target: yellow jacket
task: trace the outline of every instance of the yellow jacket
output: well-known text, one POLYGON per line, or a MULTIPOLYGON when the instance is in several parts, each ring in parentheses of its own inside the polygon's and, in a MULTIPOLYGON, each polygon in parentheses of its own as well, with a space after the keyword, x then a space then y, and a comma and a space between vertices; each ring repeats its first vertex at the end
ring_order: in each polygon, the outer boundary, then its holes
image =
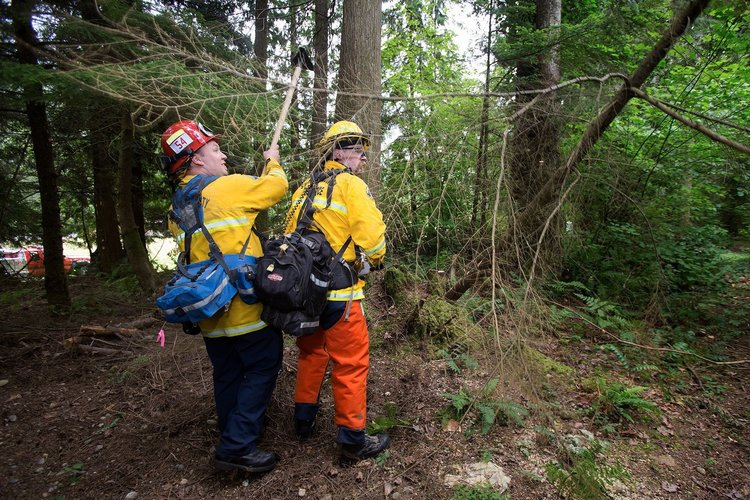
MULTIPOLYGON (((263 174, 259 177, 237 174, 220 177, 206 186, 202 192, 204 223, 223 254, 239 254, 259 212, 269 208, 278 202, 284 195, 288 188, 287 176, 279 163, 271 159, 267 164, 263 174)), ((262 307, 260 303, 248 305, 236 295, 228 308, 209 319, 199 322, 204 337, 212 337, 235 336, 259 330, 267 326, 260 318, 262 307)), ((208 244, 201 231, 197 231, 191 237, 190 263, 208 259, 208 244)), ((256 257, 262 256, 262 248, 257 235, 252 233, 247 253, 256 257)), ((170 230, 177 240, 180 250, 184 250, 184 234, 177 224, 170 220, 169 225, 170 230)), ((195 176, 189 175, 180 180, 182 186, 195 176)))
MULTIPOLYGON (((320 181, 313 205, 316 209, 313 222, 321 229, 334 251, 338 252, 350 235, 352 239, 342 257, 348 262, 353 263, 356 259, 355 245, 360 247, 373 265, 381 264, 386 254, 385 231, 386 227, 382 215, 363 180, 345 170, 345 166, 335 161, 330 160, 325 163, 325 170, 339 169, 343 171, 336 176, 330 206, 326 209, 328 184, 320 181)), ((298 188, 294 194, 288 216, 287 234, 295 230, 300 209, 304 201, 306 192, 309 187, 309 181, 298 188)), ((333 301, 359 300, 363 298, 364 281, 360 279, 352 288, 328 291, 328 300, 333 301)))

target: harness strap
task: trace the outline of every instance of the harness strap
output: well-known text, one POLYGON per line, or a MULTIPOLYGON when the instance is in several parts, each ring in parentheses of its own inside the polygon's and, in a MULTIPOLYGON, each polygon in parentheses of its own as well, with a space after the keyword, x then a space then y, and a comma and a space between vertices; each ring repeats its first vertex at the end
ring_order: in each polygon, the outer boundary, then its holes
MULTIPOLYGON (((202 212, 201 199, 202 190, 209 184, 219 177, 211 176, 197 175, 182 188, 178 188, 173 195, 173 209, 170 213, 185 233, 185 250, 180 255, 177 262, 177 266, 180 273, 194 280, 195 276, 190 275, 187 271, 186 265, 190 263, 190 255, 192 236, 199 229, 206 239, 209 247, 209 257, 215 259, 222 267, 233 282, 236 277, 232 276, 232 271, 227 264, 219 246, 205 225, 202 212), (183 211, 190 206, 190 220, 185 220, 183 211), (190 193, 194 189, 193 196, 184 197, 184 193, 190 193)), ((244 260, 251 235, 254 229, 257 233, 253 224, 243 245, 241 253, 244 260)))

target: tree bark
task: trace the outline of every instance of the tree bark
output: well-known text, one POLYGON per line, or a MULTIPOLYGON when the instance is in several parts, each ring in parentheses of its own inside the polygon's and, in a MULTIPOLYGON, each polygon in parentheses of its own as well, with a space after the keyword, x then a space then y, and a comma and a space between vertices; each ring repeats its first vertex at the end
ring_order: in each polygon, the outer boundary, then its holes
MULTIPOLYGON (((553 268, 559 259, 560 249, 559 217, 553 218, 540 245, 539 239, 547 219, 548 212, 536 210, 531 204, 537 192, 552 176, 560 161, 560 146, 559 101, 554 92, 534 103, 516 122, 509 149, 508 185, 514 212, 518 214, 531 210, 534 216, 523 219, 526 223, 522 226, 518 217, 510 219, 519 222, 511 229, 515 237, 519 267, 526 269, 537 256, 537 265, 545 269, 553 268)), ((521 91, 544 88, 559 83, 560 72, 557 44, 549 43, 550 49, 541 53, 535 60, 519 62, 517 70, 518 82, 517 89, 521 91)), ((538 30, 547 30, 549 39, 555 37, 552 27, 559 26, 561 18, 561 0, 537 0, 534 27, 538 30)), ((518 107, 523 108, 536 98, 530 95, 517 96, 518 107)))
POLYGON ((327 123, 327 103, 328 93, 323 91, 328 88, 328 71, 329 27, 328 11, 329 5, 328 0, 315 0, 314 12, 315 18, 315 24, 313 40, 314 60, 314 73, 313 112, 310 143, 314 145, 318 143, 325 132, 327 123))
POLYGON ((352 120, 371 136, 371 142, 367 165, 366 178, 369 187, 375 197, 379 190, 380 178, 381 114, 382 104, 380 100, 381 88, 381 42, 382 2, 378 0, 347 0, 343 5, 343 20, 338 81, 339 93, 336 104, 336 120, 352 120))
POLYGON ((134 153, 133 156, 131 186, 131 201, 133 209, 133 217, 138 230, 139 237, 144 248, 147 250, 147 244, 145 230, 145 208, 143 182, 143 162, 141 157, 134 153))
POLYGON ((255 36, 253 50, 256 61, 255 76, 266 80, 268 76, 267 64, 268 54, 268 0, 256 0, 255 5, 255 17, 254 30, 255 36))
POLYGON ((132 174, 134 158, 133 153, 135 139, 133 126, 129 112, 124 110, 121 121, 121 135, 119 161, 119 193, 118 214, 120 221, 123 242, 131 268, 135 274, 143 291, 148 294, 154 292, 156 288, 154 273, 145 248, 140 237, 139 229, 136 223, 133 210, 132 189, 132 174))
POLYGON ((487 207, 487 174, 488 162, 489 110, 490 104, 489 97, 492 62, 493 16, 493 2, 490 2, 486 46, 486 58, 484 91, 485 95, 482 104, 481 118, 474 188, 470 226, 474 235, 479 229, 484 227, 487 207))
POLYGON ((102 108, 94 107, 91 118, 93 125, 90 129, 90 147, 93 171, 95 217, 96 231, 96 244, 95 261, 98 269, 105 274, 110 274, 114 269, 126 256, 120 240, 120 234, 116 203, 115 180, 116 166, 109 159, 108 145, 112 136, 116 133, 116 128, 111 124, 105 124, 105 119, 110 113, 99 114, 102 108))
MULTIPOLYGON (((48 304, 66 306, 70 305, 70 297, 65 274, 57 176, 54 153, 52 145, 46 108, 44 101, 44 90, 41 84, 29 84, 24 86, 24 96, 31 134, 40 191, 42 215, 42 241, 44 249, 45 287, 48 304)), ((12 21, 18 58, 21 64, 37 66, 38 62, 33 49, 38 44, 31 17, 33 2, 26 0, 13 0, 11 6, 12 21)))
MULTIPOLYGON (((618 91, 614 97, 589 124, 573 150, 567 158, 541 188, 530 202, 528 209, 518 215, 519 226, 524 227, 531 223, 532 218, 538 217, 537 212, 554 205, 553 201, 559 199, 559 194, 569 176, 603 135, 607 128, 622 110, 632 96, 631 87, 640 88, 656 67, 663 59, 686 30, 707 7, 709 0, 692 0, 683 11, 676 15, 669 27, 662 35, 657 43, 647 56, 640 63, 627 83, 618 91)), ((444 296, 449 300, 455 300, 461 297, 466 291, 492 271, 488 266, 488 261, 485 255, 483 260, 477 259, 477 270, 468 273, 453 286, 444 296)), ((509 250, 513 234, 506 233, 498 245, 498 254, 503 254, 509 250)))

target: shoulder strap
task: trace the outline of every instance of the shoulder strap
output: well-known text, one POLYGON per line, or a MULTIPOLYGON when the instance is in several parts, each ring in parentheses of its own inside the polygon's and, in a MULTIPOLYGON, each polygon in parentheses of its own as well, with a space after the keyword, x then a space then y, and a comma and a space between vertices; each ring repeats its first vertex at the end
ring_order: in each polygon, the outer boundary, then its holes
POLYGON ((204 223, 202 204, 202 190, 209 184, 219 177, 215 176, 197 175, 184 186, 177 189, 172 197, 172 208, 170 215, 185 233, 185 249, 178 260, 178 268, 182 272, 185 264, 190 264, 190 255, 192 235, 199 230, 204 234, 209 246, 209 255, 215 258, 226 268, 222 253, 204 223))
POLYGON ((305 229, 311 225, 315 225, 313 218, 315 212, 314 201, 317 194, 317 189, 318 185, 321 181, 325 181, 327 185, 325 210, 331 205, 333 190, 337 176, 342 173, 350 171, 348 169, 333 169, 325 171, 313 173, 310 178, 310 186, 306 192, 304 202, 299 212, 297 222, 297 227, 296 231, 300 233, 305 229))

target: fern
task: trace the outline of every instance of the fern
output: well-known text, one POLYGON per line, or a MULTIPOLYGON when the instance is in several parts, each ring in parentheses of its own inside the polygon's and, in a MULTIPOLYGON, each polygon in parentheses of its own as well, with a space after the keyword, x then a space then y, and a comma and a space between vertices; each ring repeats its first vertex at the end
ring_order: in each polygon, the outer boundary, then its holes
POLYGON ((506 421, 513 422, 516 426, 521 427, 524 425, 524 420, 529 414, 528 410, 524 407, 509 400, 503 400, 497 402, 497 410, 505 417, 506 421))
POLYGON ((495 408, 491 405, 486 404, 481 402, 477 404, 477 409, 479 410, 481 417, 481 431, 483 435, 489 433, 491 427, 495 422, 497 413, 495 408))
POLYGON ((583 301, 587 305, 584 309, 591 321, 602 329, 619 328, 624 328, 628 325, 628 321, 622 315, 618 306, 605 300, 590 296, 576 293, 574 295, 583 301))
POLYGON ((661 370, 658 366, 651 364, 638 364, 640 365, 633 366, 631 370, 634 372, 657 371, 661 370))
POLYGON ((442 409, 439 413, 444 419, 463 419, 472 407, 477 413, 472 413, 474 422, 479 421, 482 434, 488 434, 493 424, 507 425, 509 421, 520 427, 524 425, 524 420, 528 415, 528 411, 525 407, 508 400, 494 400, 490 396, 500 381, 493 377, 485 386, 477 397, 473 397, 463 387, 457 394, 445 393, 441 395, 451 402, 448 407, 442 409))
POLYGON ((477 362, 468 352, 468 347, 459 341, 448 348, 439 350, 438 353, 444 360, 449 369, 456 374, 460 374, 463 370, 461 366, 462 364, 465 369, 475 369, 479 366, 477 362))
POLYGON ((479 366, 478 362, 468 353, 463 353, 459 355, 458 359, 467 369, 474 370, 478 368, 479 366))
POLYGON ((444 397, 450 400, 450 408, 454 417, 461 418, 465 414, 471 402, 471 396, 463 389, 461 389, 458 394, 444 393, 440 394, 444 397))
POLYGON ((602 345, 598 348, 603 351, 607 351, 613 353, 623 367, 627 370, 630 366, 626 356, 616 345, 607 343, 602 345))
POLYGON ((457 364, 455 360, 447 350, 442 349, 438 351, 438 355, 442 356, 446 364, 451 371, 456 374, 461 374, 461 368, 457 364))
POLYGON ((597 384, 602 392, 593 405, 593 410, 596 415, 604 415, 607 419, 620 421, 624 419, 632 424, 637 417, 659 413, 659 408, 656 404, 641 397, 641 394, 648 389, 642 386, 633 386, 629 387, 619 383, 610 383, 603 379, 598 379, 597 384))
POLYGON ((627 471, 618 465, 610 465, 606 463, 600 463, 599 457, 606 449, 605 443, 594 438, 587 446, 579 446, 576 442, 567 444, 563 450, 564 456, 563 463, 557 462, 548 463, 545 469, 549 480, 563 497, 570 498, 592 499, 597 498, 610 498, 607 487, 616 480, 628 477, 627 471))

